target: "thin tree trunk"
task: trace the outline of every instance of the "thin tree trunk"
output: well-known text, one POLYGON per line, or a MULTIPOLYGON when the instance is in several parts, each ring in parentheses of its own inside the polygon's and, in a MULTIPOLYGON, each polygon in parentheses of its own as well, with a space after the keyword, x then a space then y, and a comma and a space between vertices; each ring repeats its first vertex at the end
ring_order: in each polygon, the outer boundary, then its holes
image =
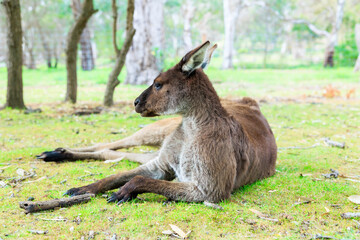
POLYGON ((359 54, 357 58, 357 59, 354 69, 355 72, 360 71, 360 24, 356 24, 355 29, 355 38, 357 47, 359 54))
POLYGON ((126 33, 126 38, 121 50, 118 49, 116 41, 116 29, 117 13, 115 14, 117 8, 116 5, 116 0, 112 0, 112 4, 114 20, 113 29, 113 44, 116 56, 116 62, 114 67, 109 76, 106 88, 104 99, 104 106, 112 106, 114 102, 113 99, 115 89, 120 83, 118 77, 125 63, 126 57, 132 42, 133 38, 135 34, 135 29, 133 28, 134 8, 134 0, 128 0, 127 12, 126 33))
POLYGON ((236 21, 241 7, 241 1, 236 0, 224 0, 223 3, 224 18, 225 36, 224 47, 223 58, 223 62, 222 66, 224 69, 228 69, 233 67, 233 56, 235 36, 236 21))
MULTIPOLYGON (((114 50, 117 57, 120 53, 120 49, 118 48, 117 41, 117 36, 116 38, 117 33, 117 29, 118 13, 118 9, 116 3, 117 0, 112 0, 112 7, 113 19, 112 36, 114 50)), ((128 5, 128 9, 126 10, 129 10, 129 2, 128 5)), ((133 19, 133 15, 132 13, 132 17, 133 19)), ((128 12, 127 14, 129 14, 128 12)))
MULTIPOLYGON (((29 38, 29 37, 24 34, 23 38, 24 40, 24 48, 27 53, 26 55, 25 53, 25 61, 24 65, 27 66, 28 69, 36 69, 36 63, 34 53, 33 44, 29 38)), ((30 34, 32 34, 31 32, 30 34)))
POLYGON ((24 103, 23 96, 22 66, 23 62, 22 55, 22 36, 21 15, 21 11, 20 4, 19 0, 4 0, 0 2, 4 6, 7 20, 7 45, 8 49, 7 70, 8 76, 7 95, 5 107, 17 108, 22 109, 26 108, 24 103))
POLYGON ((333 57, 334 59, 335 46, 337 43, 337 38, 342 22, 344 10, 345 2, 345 0, 338 0, 335 20, 332 31, 329 37, 328 44, 325 51, 324 67, 328 66, 332 67, 334 66, 333 57))
MULTIPOLYGON (((86 71, 93 70, 95 66, 95 62, 94 58, 93 53, 91 38, 91 33, 89 27, 85 26, 80 38, 81 61, 81 63, 82 69, 86 71)), ((80 0, 72 0, 72 4, 71 5, 73 12, 74 17, 76 20, 79 16, 82 10, 81 8, 81 4, 80 0)))
POLYGON ((79 16, 74 24, 71 28, 68 34, 67 38, 66 57, 67 79, 67 90, 66 94, 65 101, 69 101, 76 104, 77 96, 77 74, 76 70, 77 50, 77 46, 79 42, 82 33, 88 21, 93 14, 97 12, 93 7, 93 0, 85 0, 82 6, 82 10, 79 16))
POLYGON ((162 54, 164 37, 163 14, 163 7, 164 3, 163 0, 156 1, 150 0, 135 0, 134 25, 136 32, 131 46, 126 58, 126 64, 127 74, 125 83, 130 84, 150 84, 162 68, 162 54))
POLYGON ((38 22, 36 23, 40 38, 40 40, 42 44, 44 52, 44 55, 48 68, 52 68, 52 53, 48 42, 43 32, 41 27, 38 22))

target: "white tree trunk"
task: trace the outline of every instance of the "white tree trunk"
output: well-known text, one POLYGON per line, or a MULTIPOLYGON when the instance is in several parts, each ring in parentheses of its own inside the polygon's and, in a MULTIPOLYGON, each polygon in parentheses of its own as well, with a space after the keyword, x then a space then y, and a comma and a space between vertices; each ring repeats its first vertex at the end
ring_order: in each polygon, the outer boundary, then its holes
POLYGON ((224 44, 223 61, 222 67, 225 69, 228 69, 233 67, 233 52, 235 36, 236 21, 239 13, 241 2, 242 1, 236 0, 224 0, 223 3, 224 18, 225 36, 224 44))
POLYGON ((133 24, 136 31, 132 44, 126 58, 126 64, 127 74, 125 82, 127 84, 132 84, 136 85, 141 84, 150 84, 159 73, 162 67, 163 60, 162 59, 162 55, 164 40, 164 30, 163 7, 164 3, 163 0, 135 0, 135 5, 134 20, 133 24))
POLYGON ((355 73, 356 71, 360 71, 360 24, 356 24, 355 29, 355 38, 357 47, 359 54, 357 58, 357 59, 354 69, 355 73))
POLYGON ((191 26, 191 22, 194 16, 195 10, 194 2, 191 0, 186 0, 185 3, 182 8, 184 25, 183 34, 184 48, 186 51, 186 52, 191 50, 193 48, 192 39, 191 26))
POLYGON ((342 22, 344 10, 345 2, 347 1, 343 0, 338 0, 337 6, 336 13, 335 21, 333 26, 332 31, 329 36, 328 44, 326 48, 324 67, 329 66, 333 67, 333 58, 335 47, 337 43, 337 38, 342 22))

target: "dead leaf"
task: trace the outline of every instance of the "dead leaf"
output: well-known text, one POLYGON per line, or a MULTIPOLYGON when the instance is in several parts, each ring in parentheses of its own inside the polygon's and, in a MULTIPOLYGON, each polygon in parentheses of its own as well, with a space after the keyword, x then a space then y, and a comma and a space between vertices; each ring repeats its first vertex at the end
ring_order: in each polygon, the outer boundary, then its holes
POLYGON ((210 207, 214 209, 224 210, 225 209, 221 206, 210 202, 205 201, 203 202, 205 206, 210 207))
POLYGON ((171 235, 174 233, 170 230, 166 230, 161 233, 167 235, 171 235))
POLYGON ((270 190, 267 192, 272 193, 278 191, 276 190, 270 190))
POLYGON ((169 224, 169 225, 174 232, 182 238, 185 239, 187 236, 180 228, 175 225, 171 224, 169 224))
POLYGON ((356 204, 360 204, 360 195, 351 195, 353 196, 349 196, 348 199, 352 202, 356 204))
POLYGON ((6 186, 8 184, 3 181, 0 181, 0 187, 2 188, 6 186))
POLYGON ((349 99, 351 96, 352 95, 356 96, 355 95, 355 88, 351 88, 353 89, 348 90, 346 94, 346 98, 349 99))
POLYGON ((16 170, 16 172, 19 176, 23 176, 27 175, 27 172, 24 170, 20 168, 16 170))
POLYGON ((340 92, 339 90, 335 88, 330 84, 331 85, 326 86, 323 92, 323 96, 327 98, 333 98, 339 96, 340 96, 340 92))

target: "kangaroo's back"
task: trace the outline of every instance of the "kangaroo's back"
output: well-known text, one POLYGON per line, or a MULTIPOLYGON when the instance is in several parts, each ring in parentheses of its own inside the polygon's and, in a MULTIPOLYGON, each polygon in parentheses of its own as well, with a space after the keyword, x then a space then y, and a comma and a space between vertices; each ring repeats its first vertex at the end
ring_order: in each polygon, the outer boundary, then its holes
MULTIPOLYGON (((222 103, 226 110, 240 125, 248 140, 247 142, 247 146, 238 143, 236 137, 234 140, 234 147, 239 151, 245 151, 247 156, 249 159, 247 173, 243 173, 245 169, 239 167, 244 165, 244 163, 238 165, 238 177, 235 185, 235 189, 243 185, 251 183, 257 180, 272 176, 275 172, 275 166, 277 155, 277 148, 275 138, 271 129, 266 119, 262 114, 259 106, 255 100, 247 97, 246 97, 241 100, 235 101, 231 101, 223 100, 222 103)), ((239 162, 244 160, 238 159, 239 162)))

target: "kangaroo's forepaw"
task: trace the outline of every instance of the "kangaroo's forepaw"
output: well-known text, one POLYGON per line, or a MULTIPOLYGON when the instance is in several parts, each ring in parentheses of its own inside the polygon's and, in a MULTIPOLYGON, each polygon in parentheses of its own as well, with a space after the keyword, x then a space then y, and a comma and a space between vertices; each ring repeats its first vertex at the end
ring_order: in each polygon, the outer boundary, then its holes
POLYGON ((71 155, 66 149, 62 148, 58 148, 53 151, 46 151, 37 156, 36 155, 37 159, 41 159, 45 161, 46 162, 60 162, 66 160, 71 160, 71 155))
POLYGON ((77 188, 72 188, 66 191, 63 195, 67 195, 72 197, 73 196, 81 195, 90 193, 95 194, 96 194, 96 192, 92 190, 91 189, 89 186, 85 186, 77 188))
POLYGON ((130 193, 123 190, 123 188, 122 188, 117 192, 114 193, 108 198, 107 203, 114 202, 118 205, 122 204, 123 203, 127 202, 136 198, 137 196, 137 194, 135 193, 130 193))

